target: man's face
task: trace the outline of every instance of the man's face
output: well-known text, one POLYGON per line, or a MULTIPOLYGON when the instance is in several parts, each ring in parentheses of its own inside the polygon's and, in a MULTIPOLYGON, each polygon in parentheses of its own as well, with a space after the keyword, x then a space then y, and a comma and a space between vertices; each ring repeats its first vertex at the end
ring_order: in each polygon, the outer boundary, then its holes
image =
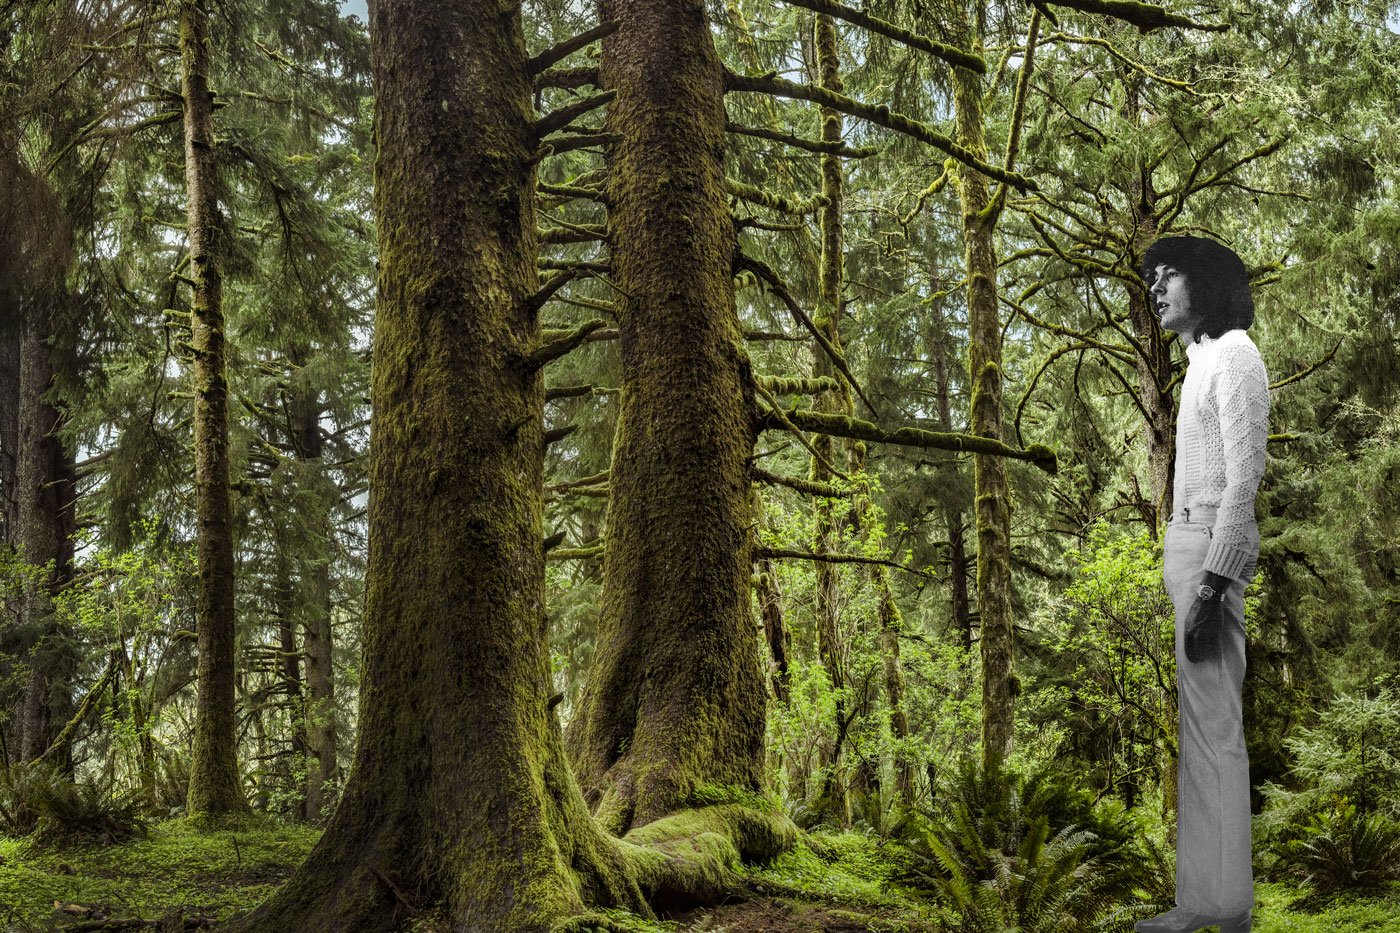
POLYGON ((1191 332, 1197 322, 1191 308, 1184 274, 1167 264, 1156 266, 1154 284, 1150 290, 1163 330, 1179 334, 1191 332))

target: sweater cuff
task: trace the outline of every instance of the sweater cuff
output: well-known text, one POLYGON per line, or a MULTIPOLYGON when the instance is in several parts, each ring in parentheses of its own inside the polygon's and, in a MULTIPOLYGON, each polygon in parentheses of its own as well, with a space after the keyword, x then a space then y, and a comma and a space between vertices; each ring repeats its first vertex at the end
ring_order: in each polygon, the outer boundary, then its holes
POLYGON ((1217 538, 1212 543, 1205 560, 1203 570, 1238 580, 1247 582, 1253 575, 1257 558, 1256 554, 1228 544, 1217 538))

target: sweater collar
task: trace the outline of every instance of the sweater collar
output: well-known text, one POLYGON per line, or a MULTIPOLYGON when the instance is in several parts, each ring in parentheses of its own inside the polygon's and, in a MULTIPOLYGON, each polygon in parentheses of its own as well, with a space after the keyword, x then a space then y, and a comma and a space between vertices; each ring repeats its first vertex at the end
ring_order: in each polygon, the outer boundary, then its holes
POLYGON ((1200 338, 1199 342, 1190 342, 1186 343, 1186 350, 1188 357, 1193 359, 1198 355, 1203 354, 1209 354, 1216 343, 1218 343, 1219 338, 1214 338, 1207 334, 1203 334, 1200 338))

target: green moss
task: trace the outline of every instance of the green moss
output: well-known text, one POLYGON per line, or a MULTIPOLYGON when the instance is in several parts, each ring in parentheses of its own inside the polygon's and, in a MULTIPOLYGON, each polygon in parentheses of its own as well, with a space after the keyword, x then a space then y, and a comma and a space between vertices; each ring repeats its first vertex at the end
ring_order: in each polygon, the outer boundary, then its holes
POLYGON ((49 921, 55 901, 112 907, 123 915, 157 916, 173 908, 215 915, 222 919, 255 906, 272 892, 305 857, 320 834, 316 828, 256 820, 245 821, 238 829, 203 830, 187 819, 155 825, 146 838, 121 845, 68 847, 60 851, 45 851, 21 839, 0 838, 0 903, 11 911, 0 916, 3 922, 40 927, 49 921))
POLYGON ((913 896, 905 893, 893 881, 897 868, 884 849, 882 840, 855 831, 833 834, 810 834, 767 866, 745 869, 744 874, 752 887, 760 893, 777 894, 831 905, 899 911, 916 915, 928 909, 913 896))

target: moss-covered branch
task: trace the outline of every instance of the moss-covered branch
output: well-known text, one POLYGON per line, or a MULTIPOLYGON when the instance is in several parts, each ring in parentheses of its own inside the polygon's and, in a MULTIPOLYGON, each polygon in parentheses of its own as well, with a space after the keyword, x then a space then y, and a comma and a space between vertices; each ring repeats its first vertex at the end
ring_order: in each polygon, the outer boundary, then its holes
POLYGON ((986 64, 982 58, 964 50, 932 39, 859 10, 827 0, 784 0, 789 4, 851 23, 915 49, 927 52, 954 66, 970 70, 979 74, 986 74, 986 64))
POLYGON ((605 470, 600 472, 573 480, 552 484, 547 488, 551 491, 562 491, 582 487, 593 486, 606 483, 610 476, 610 470, 605 470))
MULTIPOLYGON (((1041 10, 1035 9, 1028 27, 1024 56, 1017 82, 1003 167, 1008 172, 1013 171, 1018 153, 1027 97, 1034 66, 1034 60, 1041 20, 1041 10)), ((985 210, 988 216, 999 216, 1006 199, 1008 186, 1004 181, 998 188, 991 202, 985 210)))
POLYGON ((726 132, 768 140, 811 152, 837 155, 853 159, 864 159, 879 153, 878 147, 851 148, 843 143, 833 143, 808 139, 791 134, 768 129, 748 126, 726 121, 726 132))
POLYGON ((601 147, 618 142, 620 138, 614 134, 599 133, 595 134, 584 133, 576 135, 553 137, 541 141, 535 155, 536 161, 550 156, 597 146, 601 147))
POLYGON ((577 269, 566 269, 558 272, 547 280, 543 284, 529 300, 529 304, 532 311, 538 312, 560 288, 580 275, 581 271, 577 269))
POLYGON ((528 61, 527 70, 530 75, 538 75, 571 54, 616 31, 620 24, 616 19, 601 23, 586 31, 557 44, 543 51, 528 61))
POLYGON ((742 335, 746 341, 763 342, 774 341, 787 342, 797 342, 807 339, 802 336, 773 331, 745 330, 742 335))
POLYGON ((574 90, 584 87, 599 87, 599 76, 597 67, 584 67, 549 69, 538 75, 534 80, 533 86, 536 93, 548 88, 556 88, 574 90))
POLYGON ((849 480, 848 476, 837 469, 825 455, 816 449, 799 428, 786 418, 785 410, 769 392, 760 384, 755 381, 754 390, 769 406, 768 414, 760 417, 772 418, 774 427, 788 431, 809 454, 831 474, 849 480))
POLYGON ((805 494, 825 498, 846 498, 854 494, 852 491, 830 484, 794 477, 777 474, 756 467, 750 472, 754 481, 772 485, 783 486, 805 494))
POLYGON ((751 271, 768 285, 769 289, 777 296, 797 322, 811 334, 835 366, 872 413, 876 413, 876 409, 852 374, 843 355, 820 330, 794 299, 774 270, 758 259, 741 253, 738 258, 739 267, 751 271))
POLYGON ((1093 45, 1104 49, 1108 54, 1128 67, 1154 82, 1170 86, 1196 97, 1203 96, 1194 89, 1194 83, 1171 78, 1153 71, 1146 66, 1122 52, 1109 40, 1097 37, 1075 35, 1062 32, 1057 32, 1046 36, 1041 40, 1042 44, 1058 42, 1093 45))
POLYGON ((550 337, 523 362, 527 370, 536 370, 570 352, 586 341, 591 334, 607 326, 607 322, 600 319, 591 319, 576 327, 550 337))
POLYGON ((830 391, 839 391, 840 385, 836 380, 828 377, 802 378, 763 375, 756 377, 759 383, 775 395, 812 395, 830 391))
POLYGON ((595 545, 576 548, 555 548, 546 554, 547 560, 584 560, 601 559, 605 551, 605 545, 600 543, 595 545))
POLYGON ((574 185, 554 185, 542 182, 537 184, 537 190, 542 194, 565 199, 584 199, 606 204, 607 200, 604 192, 596 188, 574 185))
POLYGON ((928 579, 935 579, 934 574, 885 559, 861 555, 829 552, 824 553, 787 549, 757 547, 754 551, 755 558, 804 560, 823 563, 856 563, 892 567, 928 579))
POLYGON ((1322 357, 1304 369, 1269 385, 1269 389, 1274 390, 1284 387, 1302 380, 1333 359, 1343 341, 1339 338, 1332 348, 1322 357))
POLYGON ((556 245, 606 240, 608 233, 607 225, 600 224, 588 224, 572 225, 565 226, 556 226, 542 229, 539 233, 539 241, 541 245, 556 245))
POLYGON ((827 202, 821 194, 804 201, 796 201, 726 176, 725 187, 728 193, 743 200, 783 213, 794 215, 806 215, 814 212, 827 202))
MULTIPOLYGON (((1054 450, 1042 445, 1032 445, 1024 449, 1012 447, 1000 441, 969 434, 936 432, 906 427, 889 430, 856 418, 801 409, 791 409, 781 413, 788 422, 804 430, 867 441, 928 449, 938 449, 1005 457, 1029 461, 1051 475, 1058 469, 1054 450)), ((782 424, 776 419, 763 425, 764 429, 780 428, 782 424)))
POLYGON ((575 398, 593 394, 596 390, 596 386, 592 384, 569 386, 551 386, 546 388, 546 402, 564 398, 575 398))
POLYGON ((1137 27, 1141 33, 1145 34, 1160 28, 1171 27, 1209 31, 1226 31, 1230 26, 1226 23, 1205 23, 1167 11, 1164 7, 1135 0, 1047 0, 1053 5, 1077 10, 1083 12, 1101 14, 1127 22, 1137 27))
POLYGON ((572 123, 576 118, 608 103, 616 97, 616 91, 604 91, 560 108, 541 117, 533 125, 532 134, 536 140, 540 140, 572 123))
POLYGON ((76 711, 40 757, 44 760, 56 761, 59 754, 65 749, 71 747, 73 737, 79 727, 87 718, 93 707, 117 674, 118 668, 115 655, 110 659, 104 674, 87 692, 76 711))
POLYGON ((990 178, 1005 182, 1022 191, 1036 190, 1037 186, 1031 179, 979 159, 968 149, 926 124, 881 105, 871 105, 820 87, 795 83, 773 75, 751 76, 725 71, 727 91, 757 93, 806 100, 870 122, 933 146, 990 178))
POLYGON ((547 430, 543 432, 543 443, 546 447, 554 443, 561 441, 577 431, 579 424, 569 424, 556 428, 547 430))

